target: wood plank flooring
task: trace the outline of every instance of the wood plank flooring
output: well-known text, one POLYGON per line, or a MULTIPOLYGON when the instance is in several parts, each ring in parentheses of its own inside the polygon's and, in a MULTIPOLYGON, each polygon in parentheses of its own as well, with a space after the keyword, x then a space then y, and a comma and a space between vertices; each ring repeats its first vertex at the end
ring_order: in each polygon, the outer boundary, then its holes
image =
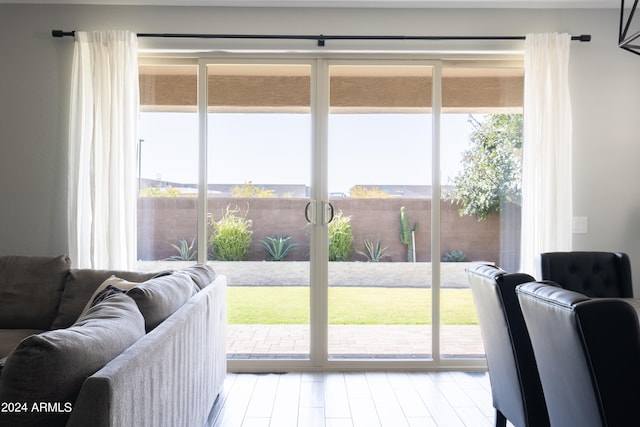
POLYGON ((492 406, 489 378, 486 372, 440 372, 418 373, 388 372, 355 372, 345 373, 228 374, 223 393, 217 400, 209 420, 209 427, 314 427, 318 426, 335 427, 372 427, 379 426, 402 427, 490 427, 494 425, 495 411, 492 406))

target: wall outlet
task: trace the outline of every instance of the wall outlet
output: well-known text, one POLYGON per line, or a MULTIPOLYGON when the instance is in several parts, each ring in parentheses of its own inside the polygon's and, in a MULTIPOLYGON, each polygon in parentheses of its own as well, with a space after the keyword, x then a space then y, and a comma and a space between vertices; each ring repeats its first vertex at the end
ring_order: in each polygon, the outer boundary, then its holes
POLYGON ((576 234, 587 234, 588 232, 588 218, 585 216, 577 216, 573 217, 573 233, 576 234))

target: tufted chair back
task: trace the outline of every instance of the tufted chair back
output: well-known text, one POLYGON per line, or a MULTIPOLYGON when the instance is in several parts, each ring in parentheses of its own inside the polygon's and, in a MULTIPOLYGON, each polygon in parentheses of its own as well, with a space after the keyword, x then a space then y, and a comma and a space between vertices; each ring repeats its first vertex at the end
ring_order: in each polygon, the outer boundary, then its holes
POLYGON ((515 291, 517 285, 535 280, 530 275, 517 273, 509 274, 499 268, 489 265, 475 265, 466 269, 477 312, 484 345, 489 372, 494 407, 496 411, 496 426, 505 426, 508 419, 512 425, 520 427, 536 427, 549 426, 549 422, 542 389, 530 340, 515 291))
POLYGON ((582 294, 539 282, 531 282, 517 287, 517 294, 530 336, 547 405, 551 426, 622 427, 638 425, 637 406, 637 392, 640 381, 640 327, 636 301, 610 298, 590 298, 582 294))
POLYGON ((554 281, 562 287, 594 298, 605 297, 632 298, 633 294, 630 263, 627 255, 623 253, 574 251, 575 252, 553 252, 541 254, 541 269, 542 279, 554 281))

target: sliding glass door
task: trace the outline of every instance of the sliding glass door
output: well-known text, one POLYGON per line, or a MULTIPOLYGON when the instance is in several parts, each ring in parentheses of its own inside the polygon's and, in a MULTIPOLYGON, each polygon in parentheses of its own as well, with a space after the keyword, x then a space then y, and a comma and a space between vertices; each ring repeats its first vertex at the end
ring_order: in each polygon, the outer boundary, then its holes
POLYGON ((228 358, 238 360, 255 360, 310 359, 310 230, 304 214, 310 200, 311 174, 311 65, 262 62, 210 64, 206 65, 207 85, 207 208, 208 258, 215 271, 228 276, 228 358))
POLYGON ((157 63, 144 64, 139 67, 140 99, 138 158, 138 181, 139 191, 137 211, 137 255, 139 269, 158 270, 166 268, 179 268, 196 262, 199 233, 197 224, 198 166, 199 161, 198 146, 197 80, 198 66, 192 63, 164 63, 158 60, 157 63))
POLYGON ((442 101, 440 157, 440 179, 441 183, 439 232, 441 250, 440 279, 440 352, 443 359, 454 360, 483 358, 484 352, 478 322, 464 269, 473 261, 497 265, 509 272, 519 271, 520 209, 523 86, 524 74, 521 66, 493 66, 487 62, 473 65, 444 66, 442 70, 442 101))
POLYGON ((228 354, 230 369, 253 371, 314 368, 362 369, 365 365, 385 368, 482 367, 484 351, 465 271, 470 262, 491 262, 511 270, 517 267, 519 236, 519 132, 522 125, 522 67, 476 62, 466 66, 426 60, 287 58, 229 58, 205 59, 186 64, 142 65, 141 71, 144 105, 140 158, 139 249, 142 269, 177 268, 196 261, 209 263, 219 273, 228 276, 228 354), (485 211, 474 210, 473 201, 493 197, 492 177, 501 176, 495 203, 485 211))
POLYGON ((390 62, 334 62, 329 65, 328 175, 329 198, 334 210, 333 220, 329 225, 328 308, 329 360, 432 360, 431 248, 430 233, 431 215, 433 126, 432 101, 433 66, 425 64, 406 65, 390 62))

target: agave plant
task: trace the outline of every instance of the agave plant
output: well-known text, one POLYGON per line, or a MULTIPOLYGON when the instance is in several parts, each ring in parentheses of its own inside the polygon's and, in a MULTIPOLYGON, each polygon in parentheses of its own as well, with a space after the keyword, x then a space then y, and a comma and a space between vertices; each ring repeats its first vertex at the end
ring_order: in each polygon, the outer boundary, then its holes
POLYGON ((386 251, 388 247, 382 247, 379 238, 375 243, 365 238, 364 243, 367 253, 362 251, 356 250, 357 253, 365 256, 369 262, 379 262, 382 258, 389 257, 386 251))
POLYGON ((197 250, 194 250, 195 237, 190 244, 184 238, 179 241, 179 245, 174 244, 170 244, 179 254, 167 258, 167 260, 178 261, 193 261, 197 259, 197 250))
POLYGON ((273 261, 282 261, 298 244, 292 241, 290 243, 291 236, 275 236, 273 237, 266 237, 259 242, 265 249, 273 261))
POLYGON ((442 261, 445 262, 465 262, 468 260, 467 256, 464 251, 460 250, 453 250, 449 251, 443 256, 442 261))

